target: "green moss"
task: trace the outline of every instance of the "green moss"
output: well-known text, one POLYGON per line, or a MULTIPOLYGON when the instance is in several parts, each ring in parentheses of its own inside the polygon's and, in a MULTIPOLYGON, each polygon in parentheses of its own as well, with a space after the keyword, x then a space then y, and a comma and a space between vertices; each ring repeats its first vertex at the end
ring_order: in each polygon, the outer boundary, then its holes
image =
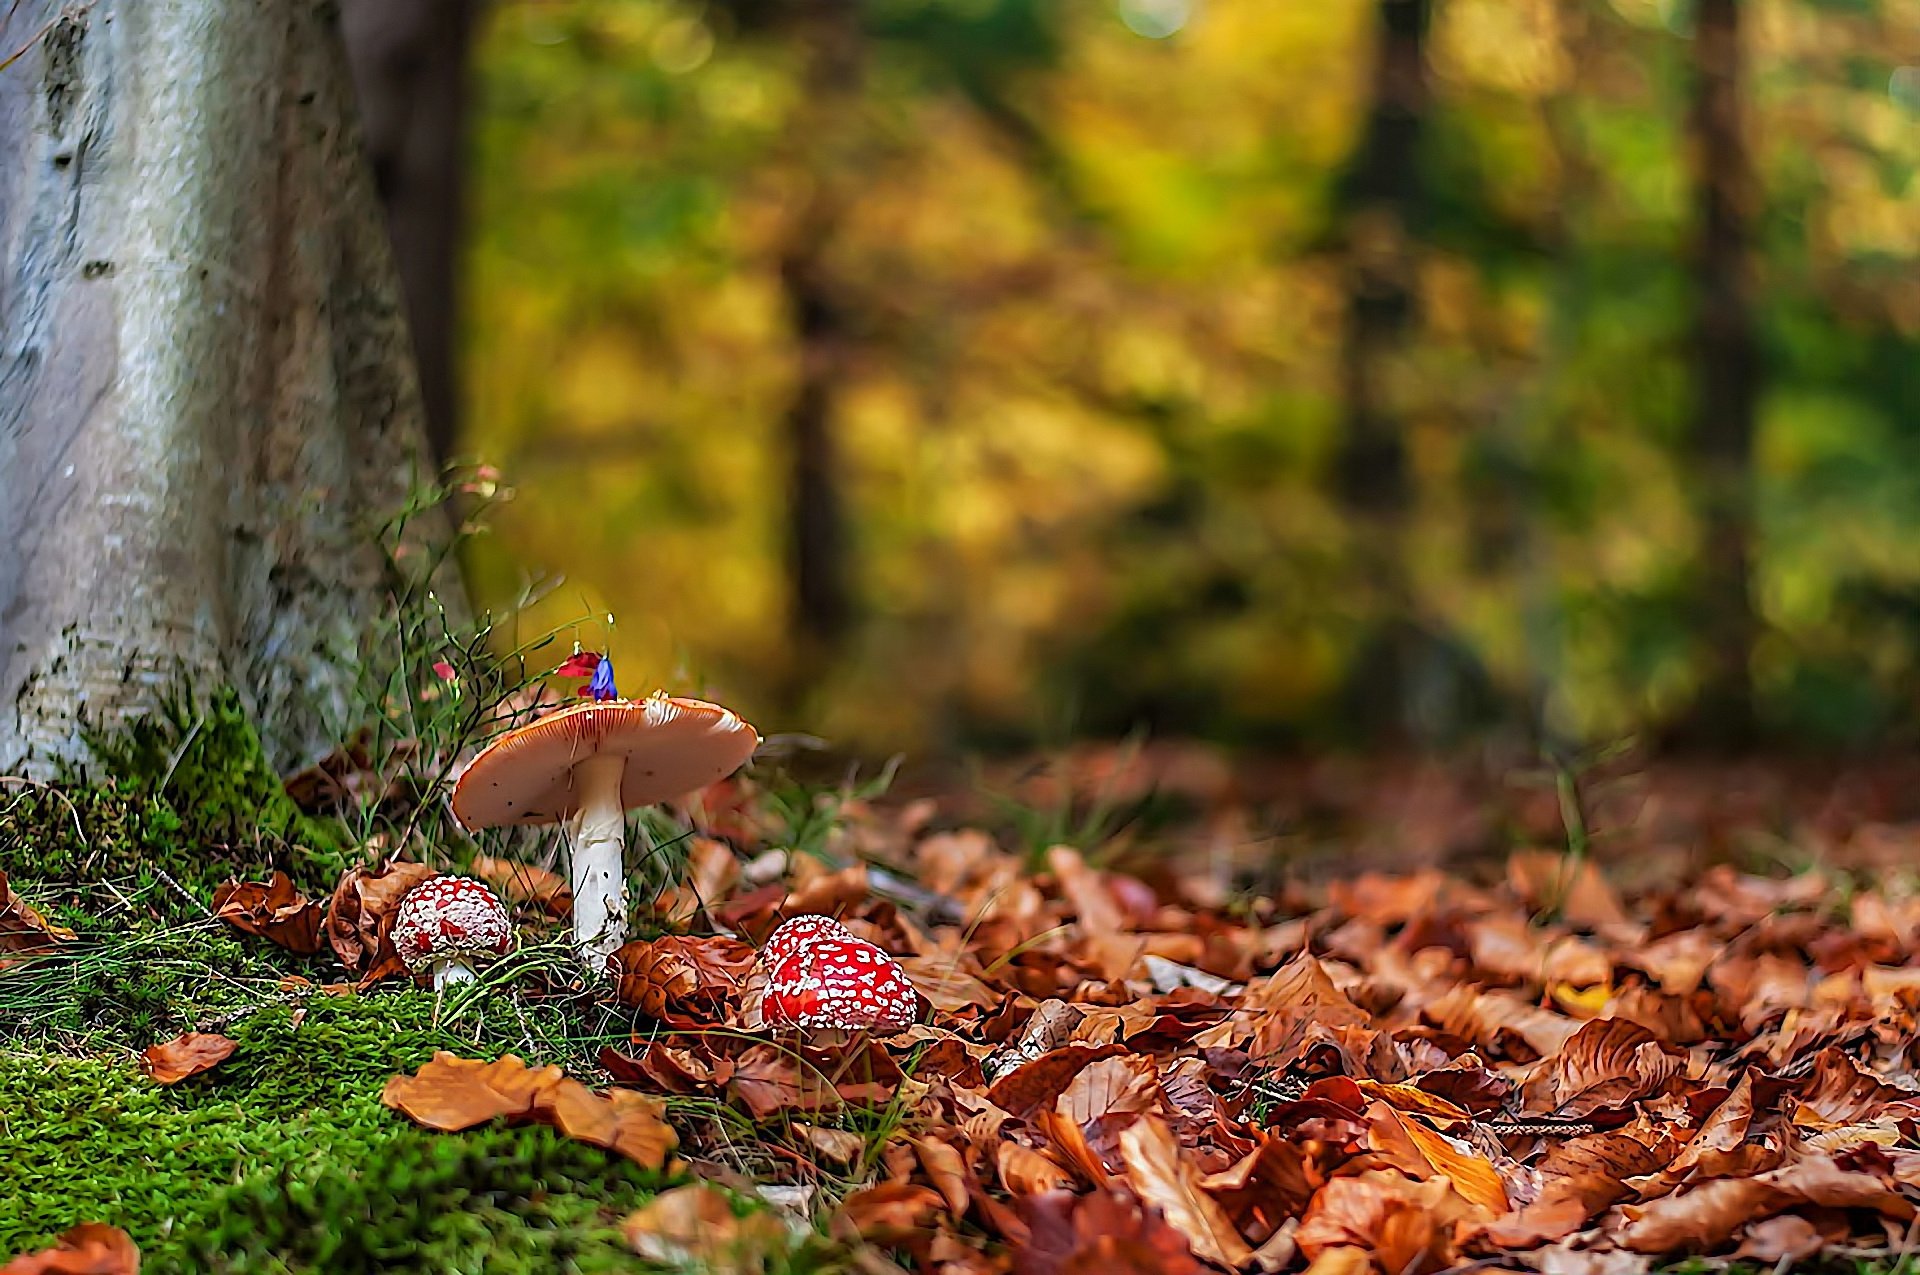
POLYGON ((240 1046, 221 1068, 168 1090, 145 1080, 129 1065, 0 1053, 0 1163, 7 1167, 7 1191, 0 1198, 0 1254, 36 1247, 80 1220, 106 1221, 125 1227, 142 1247, 147 1271, 466 1271, 609 1270, 638 1267, 619 1242, 617 1221, 647 1198, 651 1178, 625 1161, 536 1128, 483 1130, 448 1136, 416 1128, 379 1104, 387 1077, 419 1066, 444 1039, 425 1025, 432 997, 410 993, 380 998, 320 998, 259 1012, 227 1030, 240 1046))

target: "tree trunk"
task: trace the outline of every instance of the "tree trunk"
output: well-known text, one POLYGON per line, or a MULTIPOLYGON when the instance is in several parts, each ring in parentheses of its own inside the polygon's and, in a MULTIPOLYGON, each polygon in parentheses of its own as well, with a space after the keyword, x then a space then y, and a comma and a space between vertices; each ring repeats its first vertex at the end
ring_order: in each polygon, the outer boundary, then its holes
POLYGON ((1348 303, 1339 367, 1344 412, 1341 440, 1334 462, 1334 485, 1353 529, 1359 579, 1370 597, 1372 630, 1346 681, 1342 716, 1365 738, 1429 743, 1459 725, 1466 686, 1460 653, 1449 651, 1418 617, 1405 566, 1405 537, 1415 498, 1403 422, 1393 398, 1394 367, 1416 312, 1417 234, 1427 198, 1419 157, 1430 90, 1426 54, 1432 0, 1377 0, 1375 57, 1364 132, 1341 182, 1339 235, 1348 303))
POLYGON ((835 416, 840 389, 848 373, 855 335, 844 297, 833 276, 830 256, 840 221, 849 165, 845 150, 856 144, 863 46, 857 8, 838 0, 804 0, 795 7, 792 31, 809 49, 806 102, 794 121, 795 146, 811 179, 811 191, 787 237, 779 271, 797 350, 797 383, 785 417, 789 457, 789 543, 794 661, 789 673, 790 699, 797 699, 837 656, 852 617, 844 516, 835 441, 835 416))
POLYGON ((1694 480, 1702 520, 1696 634, 1705 665, 1701 691, 1684 733, 1690 742, 1736 748, 1751 742, 1755 721, 1750 665, 1759 628, 1749 592, 1753 522, 1751 465, 1762 374, 1752 303, 1751 223, 1756 210, 1757 189, 1744 134, 1741 103, 1742 60, 1739 0, 1700 0, 1695 9, 1693 102, 1689 124, 1696 217, 1694 259, 1696 295, 1695 346, 1696 386, 1692 432, 1694 480))
POLYGON ((364 142, 393 243, 416 357, 430 445, 442 462, 452 456, 458 444, 460 417, 455 352, 459 250, 463 233, 463 179, 469 92, 469 57, 479 7, 478 0, 342 0, 342 25, 359 108, 364 142))
POLYGON ((387 604, 392 573, 380 526, 425 479, 421 410, 386 236, 351 122, 350 89, 332 5, 311 0, 23 0, 0 40, 28 51, 0 76, 0 490, 8 555, 0 563, 0 689, 11 717, 0 725, 0 767, 37 774, 82 755, 78 719, 106 727, 144 711, 182 674, 195 686, 234 685, 253 712, 271 756, 292 763, 336 739, 352 706, 365 642, 387 604))

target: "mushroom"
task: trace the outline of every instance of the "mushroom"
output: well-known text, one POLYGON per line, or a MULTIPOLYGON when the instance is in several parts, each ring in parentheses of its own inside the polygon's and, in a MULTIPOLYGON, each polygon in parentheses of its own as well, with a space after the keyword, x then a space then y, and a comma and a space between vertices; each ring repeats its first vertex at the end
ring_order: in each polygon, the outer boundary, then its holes
POLYGON ((472 963, 474 959, 503 953, 511 946, 512 934, 508 911, 496 894, 483 882, 467 877, 442 875, 429 878, 406 893, 397 911, 391 937, 398 953, 412 973, 431 970, 435 992, 442 992, 447 985, 473 981, 477 976, 472 963))
POLYGON ((759 1004, 759 1019, 766 1026, 847 1032, 868 1031, 887 1034, 907 1029, 918 1019, 919 995, 897 962, 885 950, 854 936, 829 917, 811 916, 792 919, 773 934, 759 961, 766 985, 759 1004))
POLYGON ((618 698, 610 661, 601 658, 594 672, 591 700, 559 710, 500 736, 470 762, 457 781, 452 795, 453 812, 466 829, 562 822, 579 817, 572 849, 574 943, 581 959, 593 973, 605 973, 609 957, 624 943, 627 922, 624 853, 626 812, 687 794, 726 777, 749 759, 761 739, 753 727, 725 708, 705 701, 656 694, 639 701, 618 698))

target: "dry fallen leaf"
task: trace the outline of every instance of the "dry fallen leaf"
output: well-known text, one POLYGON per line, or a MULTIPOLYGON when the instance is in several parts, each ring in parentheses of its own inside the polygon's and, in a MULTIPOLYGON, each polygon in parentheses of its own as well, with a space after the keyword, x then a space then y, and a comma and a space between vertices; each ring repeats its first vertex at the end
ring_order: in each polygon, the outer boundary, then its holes
POLYGON ((169 1041, 151 1046, 140 1055, 142 1072, 163 1085, 171 1085, 188 1078, 208 1071, 232 1055, 238 1043, 220 1034, 189 1032, 169 1041))
POLYGON ((1845 1170, 1827 1157, 1814 1157, 1756 1177, 1715 1179, 1643 1206, 1622 1205, 1620 1223, 1613 1229, 1618 1244, 1633 1251, 1648 1254, 1711 1250, 1729 1241, 1745 1224, 1773 1217, 1802 1206, 1870 1210, 1904 1224, 1914 1218, 1915 1207, 1878 1176, 1845 1170))
POLYGON ((38 955, 52 950, 58 942, 71 941, 75 936, 73 931, 47 921, 46 917, 10 890, 4 870, 0 872, 0 970, 12 963, 7 957, 38 955))
POLYGON ((1454 1225, 1470 1216, 1472 1210, 1443 1177, 1417 1182, 1391 1170, 1374 1170, 1356 1175, 1335 1178, 1318 1191, 1304 1213, 1294 1241, 1311 1262, 1333 1248, 1356 1247, 1370 1253, 1382 1272, 1421 1275, 1446 1268, 1455 1260, 1454 1225))
POLYGON ((1202 1275, 1206 1269, 1193 1257, 1188 1241, 1129 1192, 1104 1188, 1083 1196, 1059 1190, 1020 1199, 1020 1220, 1029 1234, 1024 1242, 1013 1246, 1014 1275, 1202 1275))
POLYGON ((1142 1200, 1159 1209, 1169 1225, 1186 1237, 1195 1255, 1220 1265, 1236 1268, 1249 1260, 1253 1253, 1216 1200, 1204 1190, 1201 1170, 1181 1157, 1178 1141, 1164 1122, 1152 1116, 1143 1116, 1120 1134, 1120 1148, 1130 1185, 1142 1200))
POLYGON ((472 1128, 498 1118, 547 1124, 573 1138, 614 1151, 647 1168, 659 1169, 679 1140, 663 1119, 660 1103, 627 1089, 600 1094, 565 1076, 558 1066, 529 1068, 513 1054, 491 1062, 463 1059, 441 1051, 415 1074, 390 1077, 381 1101, 427 1127, 449 1132, 472 1128))
POLYGON ((389 935, 401 900, 410 889, 436 874, 432 868, 415 862, 397 861, 374 868, 355 867, 347 872, 336 887, 325 922, 326 936, 342 965, 357 978, 360 987, 390 976, 405 976, 408 972, 389 935))
POLYGON ((228 881, 216 889, 212 905, 217 916, 243 933, 264 937, 281 947, 302 954, 319 952, 324 911, 318 903, 301 895, 285 873, 276 871, 267 882, 228 881))
POLYGON ((771 1213, 757 1212, 736 1216, 729 1193, 708 1183, 698 1182, 665 1191, 622 1222, 622 1234, 635 1253, 649 1261, 673 1267, 692 1267, 717 1275, 758 1275, 788 1244, 787 1228, 771 1213))
POLYGON ((705 937, 667 936, 653 940, 629 942, 616 951, 610 961, 619 1000, 656 1019, 682 1028, 718 1024, 725 1016, 725 1006, 739 998, 757 954, 749 944, 724 936, 705 937))
POLYGON ((0 1267, 0 1275, 138 1275, 141 1263, 140 1253, 129 1235, 117 1227, 96 1223, 83 1223, 63 1233, 51 1248, 18 1256, 0 1267))

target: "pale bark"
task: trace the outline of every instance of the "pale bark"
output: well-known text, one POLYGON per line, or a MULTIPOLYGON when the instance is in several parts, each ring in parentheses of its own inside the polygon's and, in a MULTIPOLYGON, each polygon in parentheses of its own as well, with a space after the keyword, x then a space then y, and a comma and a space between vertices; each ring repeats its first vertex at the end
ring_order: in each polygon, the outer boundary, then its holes
POLYGON ((7 52, 47 30, 0 78, 0 523, 9 549, 0 564, 0 767, 43 774, 56 759, 81 756, 76 715, 106 726, 144 710, 182 672, 200 689, 230 683, 246 698, 273 758, 287 763, 323 748, 355 709, 356 666, 387 653, 361 650, 388 599, 390 568, 377 528, 431 472, 425 465, 420 405, 386 237, 359 151, 333 6, 308 0, 98 0, 82 6, 23 0, 0 35, 7 52))

